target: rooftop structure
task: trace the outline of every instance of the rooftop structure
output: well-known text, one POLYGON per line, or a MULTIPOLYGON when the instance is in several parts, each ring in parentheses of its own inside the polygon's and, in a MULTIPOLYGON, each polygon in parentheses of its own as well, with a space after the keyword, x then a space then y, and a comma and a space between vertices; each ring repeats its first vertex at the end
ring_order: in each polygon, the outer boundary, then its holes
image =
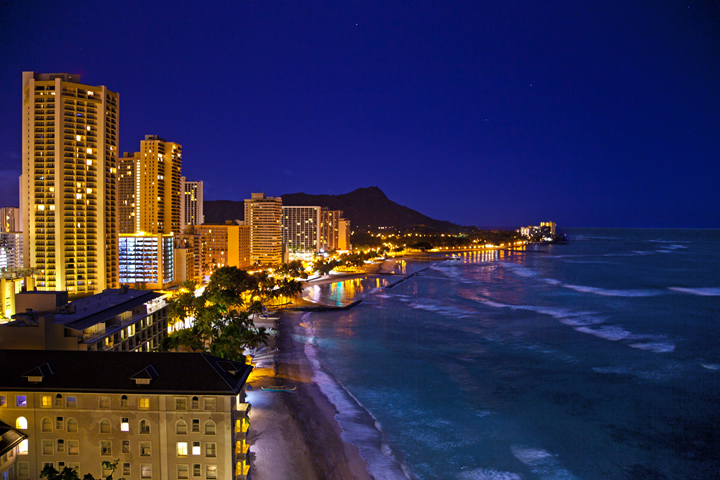
POLYGON ((82 298, 55 308, 51 313, 44 313, 34 308, 28 312, 29 305, 38 305, 43 301, 41 310, 48 312, 47 303, 41 298, 35 299, 34 303, 20 300, 18 311, 13 322, 0 325, 0 349, 27 349, 112 351, 147 351, 157 348, 160 342, 167 334, 167 307, 164 294, 152 291, 134 290, 123 287, 82 298))

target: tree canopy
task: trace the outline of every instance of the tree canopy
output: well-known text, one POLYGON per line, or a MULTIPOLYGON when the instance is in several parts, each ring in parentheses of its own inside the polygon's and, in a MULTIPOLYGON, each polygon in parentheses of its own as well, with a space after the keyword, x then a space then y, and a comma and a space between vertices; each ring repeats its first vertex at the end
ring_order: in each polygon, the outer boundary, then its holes
POLYGON ((247 348, 254 348, 267 343, 268 336, 264 327, 255 328, 251 315, 262 313, 264 302, 284 296, 291 297, 303 291, 301 284, 293 280, 271 277, 265 272, 250 273, 236 267, 221 267, 214 272, 202 294, 198 296, 194 295, 195 285, 187 282, 178 294, 169 300, 169 314, 171 326, 188 318, 194 318, 193 326, 171 333, 161 344, 161 350, 187 350, 195 352, 205 352, 223 358, 239 361, 245 361, 243 350, 247 348))

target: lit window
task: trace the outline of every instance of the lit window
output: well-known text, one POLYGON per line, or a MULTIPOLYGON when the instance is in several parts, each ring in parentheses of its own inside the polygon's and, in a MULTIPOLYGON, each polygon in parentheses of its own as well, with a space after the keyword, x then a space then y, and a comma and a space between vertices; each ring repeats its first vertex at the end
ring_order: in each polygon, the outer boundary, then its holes
POLYGON ((25 439, 19 444, 18 453, 21 455, 27 455, 28 453, 29 444, 27 439, 25 439))
POLYGON ((177 442, 177 456, 180 457, 186 457, 188 454, 188 443, 186 442, 177 442))
POLYGON ((70 408, 76 408, 77 406, 77 397, 73 396, 69 396, 71 397, 67 397, 67 407, 70 408))
POLYGON ((193 442, 192 451, 192 455, 200 455, 201 453, 201 451, 200 442, 193 442))
POLYGON ((215 465, 206 465, 206 479, 217 479, 217 466, 215 465))
POLYGON ((16 428, 19 429, 27 429, 28 427, 28 423, 26 418, 21 416, 17 418, 16 423, 16 428))
POLYGON ((16 407, 27 407, 27 396, 23 395, 17 395, 16 398, 16 407))
POLYGON ((129 430, 129 423, 128 418, 122 418, 121 427, 121 431, 126 432, 130 431, 129 430))
POLYGON ((41 403, 42 407, 46 408, 52 406, 52 401, 50 396, 46 396, 44 394, 41 398, 41 403))
POLYGON ((149 398, 140 398, 139 401, 139 408, 142 409, 149 409, 149 398))

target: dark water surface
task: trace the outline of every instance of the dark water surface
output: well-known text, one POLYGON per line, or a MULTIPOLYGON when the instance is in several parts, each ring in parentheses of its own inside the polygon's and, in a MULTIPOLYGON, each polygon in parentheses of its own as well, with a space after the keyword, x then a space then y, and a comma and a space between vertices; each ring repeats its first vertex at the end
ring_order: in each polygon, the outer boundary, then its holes
MULTIPOLYGON (((316 380, 338 408, 344 439, 358 445, 375 478, 530 479, 691 479, 720 478, 720 230, 577 229, 569 231, 570 245, 532 246, 525 251, 463 255, 460 260, 436 261, 431 268, 390 289, 380 289, 376 279, 364 280, 345 290, 365 294, 365 302, 350 311, 304 315, 306 351, 316 367, 316 380)), ((410 274, 434 262, 408 262, 400 267, 410 274)), ((317 296, 338 298, 343 289, 335 285, 317 296)))

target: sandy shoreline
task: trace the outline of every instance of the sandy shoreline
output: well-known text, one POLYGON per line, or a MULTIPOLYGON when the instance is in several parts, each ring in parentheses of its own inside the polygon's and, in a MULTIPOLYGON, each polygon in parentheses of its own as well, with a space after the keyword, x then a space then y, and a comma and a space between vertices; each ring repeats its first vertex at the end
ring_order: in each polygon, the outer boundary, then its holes
MULTIPOLYGON (((256 367, 248 382, 252 388, 248 393, 248 401, 252 406, 250 413, 251 427, 248 438, 250 446, 251 479, 256 480, 308 479, 340 479, 373 480, 367 469, 367 462, 360 456, 358 447, 342 440, 342 430, 336 418, 337 410, 313 381, 313 369, 305 352, 305 345, 295 339, 306 337, 303 318, 307 313, 284 311, 275 315, 279 320, 256 320, 256 326, 273 327, 277 333, 271 340, 268 347, 257 352, 254 361, 256 367), (294 392, 265 392, 261 386, 284 385, 298 387, 294 392)), ((368 264, 359 272, 349 272, 325 276, 305 283, 305 287, 322 285, 365 277, 404 278, 409 275, 392 272, 396 260, 391 259, 378 264, 368 264)), ((310 306, 318 304, 303 300, 294 306, 310 306)), ((432 260, 426 256, 413 260, 432 260)), ((347 301, 358 300, 360 296, 347 301)))
POLYGON ((312 381, 313 369, 304 351, 304 344, 296 341, 292 335, 305 336, 305 331, 301 324, 302 313, 286 312, 275 323, 278 334, 272 338, 268 349, 259 352, 256 356, 256 368, 248 382, 253 386, 247 397, 252 406, 250 414, 251 427, 248 439, 250 444, 251 476, 253 480, 300 479, 347 479, 368 480, 372 479, 367 470, 367 463, 360 457, 358 448, 342 440, 340 427, 335 419, 336 411, 335 407, 312 381), (261 386, 285 385, 298 387, 294 392, 264 392, 261 386))

